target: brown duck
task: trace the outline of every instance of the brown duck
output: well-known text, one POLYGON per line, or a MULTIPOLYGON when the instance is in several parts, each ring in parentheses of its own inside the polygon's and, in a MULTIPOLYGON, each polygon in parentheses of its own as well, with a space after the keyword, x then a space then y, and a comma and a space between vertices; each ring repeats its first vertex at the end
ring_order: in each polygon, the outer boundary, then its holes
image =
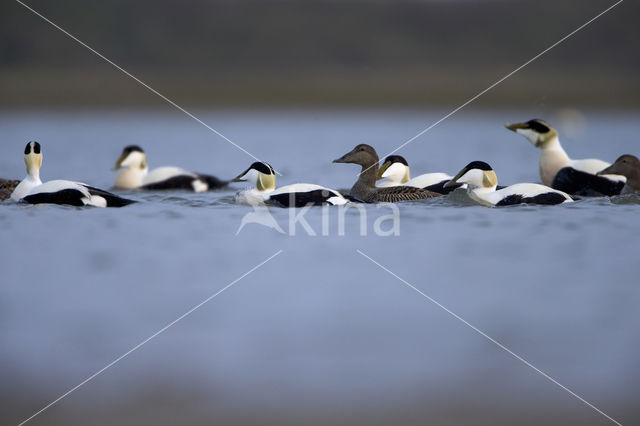
POLYGON ((6 199, 10 198, 11 194, 16 187, 20 182, 20 180, 9 180, 0 178, 0 201, 6 200, 6 199))
POLYGON ((639 159, 633 155, 627 154, 619 157, 614 164, 597 173, 599 175, 606 174, 604 175, 612 174, 621 175, 626 177, 626 183, 622 190, 621 194, 634 193, 640 194, 640 159, 639 159))
POLYGON ((405 186, 383 187, 375 187, 376 179, 377 179, 379 158, 374 148, 366 144, 359 144, 352 151, 333 161, 335 163, 349 163, 361 165, 362 169, 358 179, 351 189, 350 196, 360 201, 368 203, 377 202, 394 202, 416 200, 437 197, 443 195, 428 190, 412 187, 405 186))

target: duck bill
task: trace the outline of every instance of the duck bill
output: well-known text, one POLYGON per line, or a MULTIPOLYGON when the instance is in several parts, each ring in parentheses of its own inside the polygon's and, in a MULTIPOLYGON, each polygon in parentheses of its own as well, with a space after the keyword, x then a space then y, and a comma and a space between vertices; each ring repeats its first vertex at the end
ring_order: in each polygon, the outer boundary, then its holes
POLYGON ((612 165, 596 173, 596 175, 600 175, 617 174, 617 170, 615 168, 615 164, 612 165))
POLYGON ((454 186, 459 185, 458 180, 459 179, 468 171, 467 168, 465 168, 459 172, 456 176, 442 186, 445 188, 454 187, 454 186))
POLYGON ((350 163, 350 156, 352 153, 352 151, 348 153, 337 159, 333 160, 333 163, 350 163))
POLYGON ((246 172, 232 179, 230 182, 246 182, 247 180, 243 178, 246 172))
POLYGON ((249 171, 251 169, 249 168, 247 169, 236 177, 231 180, 230 182, 245 182, 248 180, 244 179, 244 177, 249 171))
POLYGON ((390 164, 389 162, 385 162, 380 168, 378 171, 376 178, 376 180, 380 180, 384 178, 384 176, 383 176, 386 170, 389 168, 390 164))
POLYGON ((528 128, 527 124, 525 123, 515 123, 513 124, 505 124, 505 128, 506 128, 514 132, 517 132, 518 129, 524 129, 528 128))
POLYGON ((122 163, 126 157, 127 156, 123 153, 118 159, 114 167, 110 170, 114 171, 119 169, 122 167, 122 163))

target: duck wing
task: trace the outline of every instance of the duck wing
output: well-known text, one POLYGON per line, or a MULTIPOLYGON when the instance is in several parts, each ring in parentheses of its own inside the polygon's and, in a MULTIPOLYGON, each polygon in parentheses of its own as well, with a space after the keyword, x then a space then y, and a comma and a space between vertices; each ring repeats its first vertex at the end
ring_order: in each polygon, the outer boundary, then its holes
POLYGON ((314 184, 293 184, 281 187, 272 192, 269 196, 269 201, 278 205, 285 207, 303 207, 309 205, 315 206, 328 204, 333 205, 346 204, 346 199, 337 191, 314 184))
POLYGON ((218 189, 228 185, 229 181, 227 181, 221 180, 214 176, 208 175, 206 174, 196 173, 197 177, 203 181, 208 185, 209 189, 209 190, 218 189))
POLYGON ((407 201, 431 198, 442 196, 441 194, 424 189, 406 186, 394 186, 396 187, 377 188, 376 193, 375 201, 384 202, 390 202, 407 201))
POLYGON ((69 205, 79 207, 85 206, 85 202, 83 201, 84 195, 82 192, 76 189, 66 188, 68 189, 63 189, 56 192, 44 192, 31 194, 22 198, 22 200, 30 204, 48 204, 69 205))
POLYGON ((164 166, 152 170, 144 179, 141 188, 145 190, 167 190, 184 189, 198 192, 202 192, 208 189, 207 183, 196 174, 177 167, 169 166, 164 166))
POLYGON ((142 187, 142 189, 149 190, 163 190, 184 189, 194 191, 194 181, 198 181, 200 179, 190 175, 177 175, 175 176, 169 177, 163 180, 145 184, 142 187))
POLYGON ((114 194, 104 190, 87 185, 83 184, 87 189, 92 196, 98 196, 104 198, 106 202, 107 207, 122 207, 136 202, 136 201, 120 197, 114 194))
MULTIPOLYGON (((142 186, 143 189, 148 190, 163 190, 184 189, 199 192, 220 188, 227 185, 229 181, 223 181, 213 176, 209 175, 183 171, 179 174, 163 176, 162 179, 154 180, 150 181, 142 186)), ((153 178, 159 178, 162 177, 158 175, 153 178)))
POLYGON ((532 196, 525 196, 521 194, 515 194, 509 195, 498 202, 495 206, 506 206, 526 203, 527 204, 554 205, 563 203, 569 200, 565 196, 557 192, 548 192, 546 193, 539 194, 532 196))
POLYGON ((68 205, 80 207, 86 205, 91 196, 87 188, 83 185, 76 182, 65 180, 53 180, 41 184, 31 189, 21 200, 30 204, 51 204, 68 205))
POLYGON ((304 207, 308 205, 319 206, 329 203, 329 199, 334 195, 325 190, 318 190, 320 189, 306 192, 288 193, 281 193, 272 195, 269 197, 269 201, 274 204, 284 207, 304 207))
POLYGON ((623 181, 609 179, 606 177, 592 174, 578 170, 572 167, 565 167, 556 174, 552 183, 552 188, 571 194, 586 196, 610 196, 619 194, 626 183, 623 181))

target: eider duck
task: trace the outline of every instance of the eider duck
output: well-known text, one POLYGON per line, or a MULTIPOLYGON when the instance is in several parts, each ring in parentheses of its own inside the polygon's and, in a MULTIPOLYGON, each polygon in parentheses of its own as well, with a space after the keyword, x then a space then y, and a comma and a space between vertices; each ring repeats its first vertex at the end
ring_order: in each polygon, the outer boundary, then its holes
POLYGON ((149 172, 145 153, 138 145, 131 145, 124 148, 122 153, 117 161, 113 170, 124 169, 116 177, 114 186, 119 189, 167 190, 176 189, 187 189, 196 192, 203 192, 220 188, 229 184, 213 176, 192 172, 176 167, 160 167, 149 172))
POLYGON ((543 185, 531 183, 520 183, 496 190, 498 182, 497 175, 487 163, 480 161, 473 161, 460 171, 446 186, 458 183, 467 183, 467 194, 475 201, 485 206, 505 206, 525 203, 554 205, 573 201, 570 195, 543 185))
POLYGON ((410 168, 405 158, 399 155, 390 155, 384 161, 377 174, 377 180, 386 179, 386 180, 378 184, 378 187, 409 186, 424 189, 442 194, 447 194, 461 185, 444 188, 444 184, 450 181, 453 177, 445 173, 436 172, 423 174, 413 178, 410 177, 410 168))
POLYGON ((348 200, 337 191, 317 185, 302 183, 287 185, 276 189, 276 176, 273 168, 265 162, 255 162, 247 169, 231 181, 234 182, 249 182, 255 187, 244 191, 237 194, 235 201, 251 205, 272 204, 287 207, 303 207, 309 205, 344 205, 348 200))
POLYGON ((0 202, 10 198, 11 194, 15 189, 20 182, 19 180, 15 180, 5 179, 0 178, 0 202))
POLYGON ((10 197, 15 201, 22 201, 32 204, 56 204, 78 206, 89 205, 99 207, 121 207, 136 202, 115 195, 106 191, 86 185, 82 183, 65 180, 53 180, 45 183, 41 182, 39 173, 42 162, 41 146, 38 142, 32 141, 26 145, 24 153, 24 161, 26 166, 27 176, 17 186, 10 197))
POLYGON ((362 168, 358 179, 351 189, 350 196, 360 201, 368 203, 377 202, 394 202, 416 200, 437 197, 443 195, 438 193, 423 189, 410 186, 376 187, 375 185, 378 173, 378 167, 379 158, 374 148, 366 144, 359 144, 352 151, 333 161, 333 163, 350 163, 360 165, 362 168))
POLYGON ((625 182, 625 177, 617 175, 595 175, 600 171, 609 166, 607 162, 597 159, 571 160, 560 144, 557 131, 544 121, 540 119, 532 119, 525 123, 518 123, 505 125, 506 128, 524 136, 535 146, 541 149, 539 165, 541 179, 544 184, 553 188, 575 195, 596 196, 620 194, 625 182))
POLYGON ((621 194, 629 194, 631 193, 640 194, 640 160, 634 155, 627 154, 619 157, 614 164, 597 173, 599 175, 608 175, 612 174, 625 176, 626 182, 624 187, 621 192, 621 194))

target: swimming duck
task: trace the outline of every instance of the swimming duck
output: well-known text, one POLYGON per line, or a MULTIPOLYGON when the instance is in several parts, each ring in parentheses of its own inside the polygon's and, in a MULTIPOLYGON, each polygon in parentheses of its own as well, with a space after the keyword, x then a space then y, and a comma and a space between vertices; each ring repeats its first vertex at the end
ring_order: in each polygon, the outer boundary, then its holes
POLYGON ((378 172, 378 166, 379 158, 374 148, 366 144, 359 144, 352 151, 333 161, 333 163, 349 163, 361 165, 362 169, 358 179, 351 189, 350 196, 360 201, 368 203, 377 202, 394 202, 414 200, 430 198, 441 196, 442 194, 423 189, 410 186, 376 187, 375 184, 378 172))
POLYGON ((571 160, 560 144, 557 131, 544 121, 540 119, 532 119, 525 123, 518 123, 505 125, 506 128, 524 136, 535 146, 541 149, 539 165, 542 182, 548 186, 571 194, 591 196, 612 195, 619 194, 625 184, 625 177, 617 175, 595 175, 600 171, 609 166, 607 162, 597 159, 571 160))
POLYGON ((32 141, 26 145, 24 153, 24 161, 26 166, 27 176, 16 187, 10 197, 15 201, 22 201, 32 204, 39 204, 43 203, 79 206, 90 205, 100 207, 120 207, 136 202, 115 195, 106 191, 92 187, 82 183, 65 180, 54 180, 42 183, 39 173, 42 162, 41 146, 38 142, 32 141))
POLYGON ((10 198, 11 194, 15 189, 20 182, 19 180, 15 180, 5 179, 0 178, 0 202, 10 198))
POLYGON ((121 189, 167 190, 174 189, 187 189, 196 192, 203 192, 226 186, 228 182, 220 180, 213 176, 192 172, 176 167, 160 167, 149 172, 145 153, 138 145, 131 145, 124 148, 122 153, 115 165, 114 170, 123 169, 116 177, 114 187, 121 189))
POLYGON ((640 193, 640 160, 635 156, 628 154, 619 157, 614 164, 597 173, 600 175, 606 175, 611 174, 626 176, 626 182, 624 187, 621 192, 621 194, 640 193))
POLYGON ((481 204, 489 206, 504 206, 524 203, 533 204, 559 204, 574 201, 569 195, 561 191, 540 184, 526 183, 515 184, 496 191, 498 181, 497 176, 491 167, 487 163, 480 161, 473 161, 464 168, 445 186, 457 183, 464 183, 468 185, 467 192, 472 199, 481 204))
POLYGON ((250 182, 254 188, 243 191, 237 195, 236 201, 250 205, 273 204, 285 207, 303 207, 309 205, 342 205, 349 201, 337 191, 317 185, 302 183, 287 185, 276 189, 276 176, 272 167, 264 162, 255 162, 231 182, 250 182))
POLYGON ((423 174, 413 178, 410 177, 410 170, 407 162, 404 157, 397 155, 390 155, 384 161, 377 174, 377 180, 386 179, 386 181, 381 182, 377 187, 409 186, 424 189, 442 194, 447 194, 461 185, 455 185, 444 189, 444 184, 451 180, 452 176, 440 172, 423 174))

